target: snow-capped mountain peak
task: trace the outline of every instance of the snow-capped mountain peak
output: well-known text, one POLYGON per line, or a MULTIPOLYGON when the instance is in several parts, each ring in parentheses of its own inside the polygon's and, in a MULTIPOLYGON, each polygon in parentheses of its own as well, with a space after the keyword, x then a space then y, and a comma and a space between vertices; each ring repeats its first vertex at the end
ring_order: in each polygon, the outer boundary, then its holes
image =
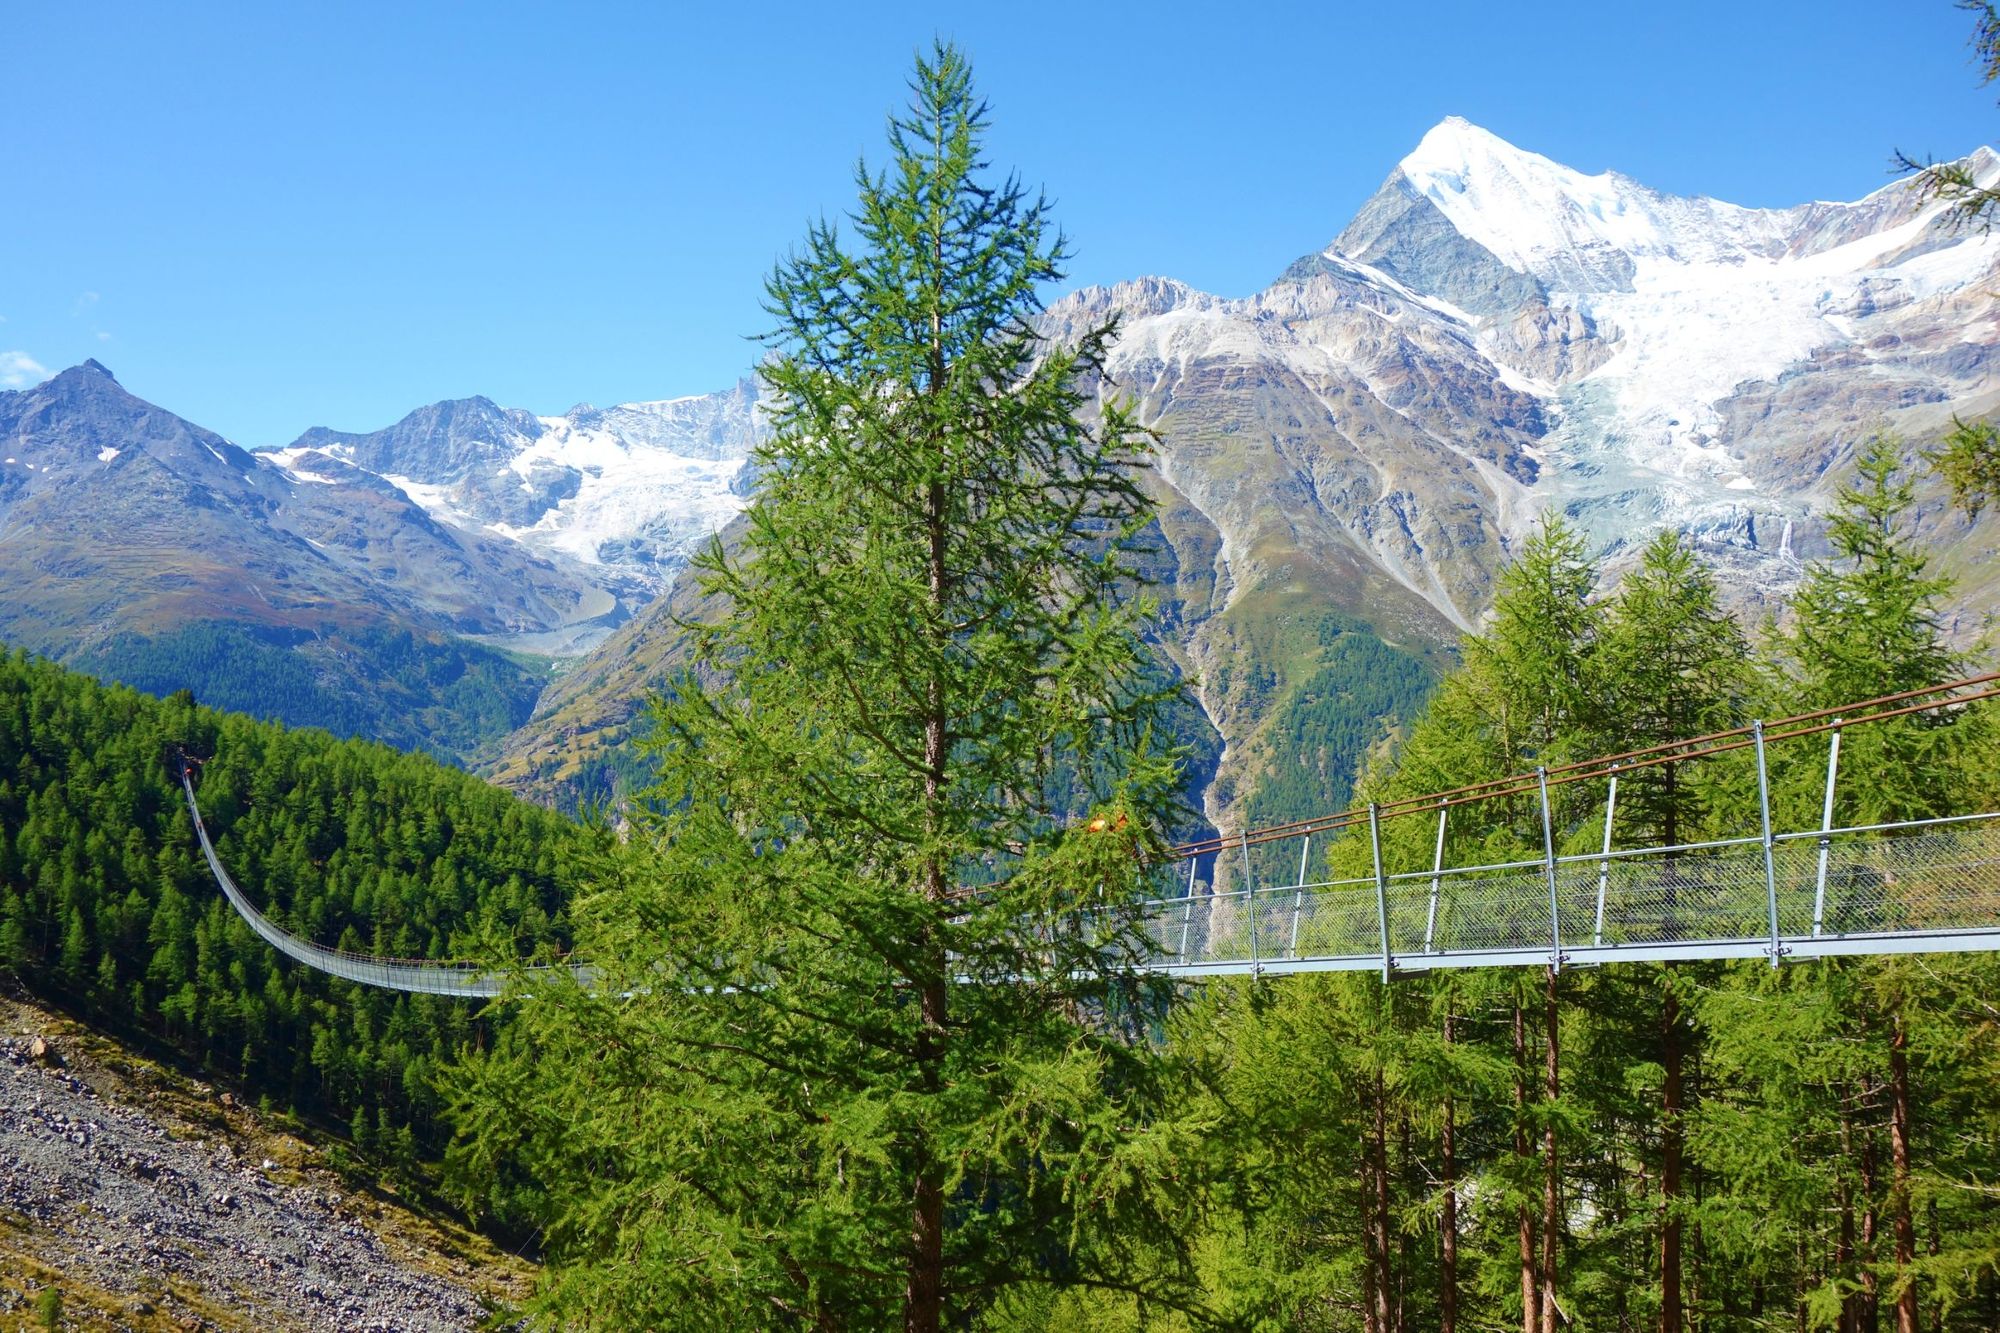
POLYGON ((585 580, 643 601, 664 587, 694 544, 723 526, 745 503, 740 487, 746 458, 761 430, 755 382, 747 379, 720 393, 598 407, 583 403, 561 416, 539 416, 480 398, 442 402, 418 409, 388 428, 360 435, 315 428, 284 449, 266 452, 296 484, 330 480, 314 465, 326 460, 381 478, 437 519, 462 530, 491 533, 520 543, 543 556, 567 561, 585 580))
POLYGON ((1613 171, 1590 176, 1517 146, 1461 118, 1451 116, 1428 132, 1399 168, 1411 187, 1434 205, 1460 234, 1484 247, 1509 268, 1535 276, 1553 288, 1575 291, 1629 290, 1636 265, 1647 260, 1687 263, 1734 263, 1779 257, 1787 246, 1787 214, 1743 207, 1703 197, 1678 197, 1660 193, 1613 171))

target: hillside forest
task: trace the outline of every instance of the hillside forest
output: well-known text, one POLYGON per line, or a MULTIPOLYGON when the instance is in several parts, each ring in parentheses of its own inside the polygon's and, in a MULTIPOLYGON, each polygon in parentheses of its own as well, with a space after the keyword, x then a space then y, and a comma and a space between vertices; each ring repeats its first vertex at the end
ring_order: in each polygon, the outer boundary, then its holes
MULTIPOLYGON (((987 115, 962 52, 941 40, 919 57, 881 169, 859 168, 853 229, 818 223, 766 281, 770 426, 735 546, 714 542, 691 567, 715 614, 685 625, 688 670, 655 688, 643 757, 653 784, 610 825, 566 819, 423 756, 108 685, 19 652, 0 657, 0 970, 100 1027, 180 1057, 258 1104, 346 1132, 364 1166, 540 1258, 538 1297, 495 1320, 551 1329, 1253 1330, 1952 1333, 2000 1329, 2000 964, 1993 952, 1187 979, 1136 973, 1139 906, 1216 760, 1183 678, 1160 670, 1137 550, 1155 515, 1141 476, 1157 437, 1104 385, 1116 317, 1045 346, 1032 321, 1070 254, 1044 196, 984 174, 987 115), (315 942, 389 956, 507 963, 564 953, 586 962, 487 1005, 370 990, 304 970, 262 944, 209 881, 169 762, 200 756, 200 801, 224 862, 273 919, 315 942)), ((1341 616, 1288 628, 1314 640, 1314 674, 1276 712, 1250 814, 1268 820, 1420 795, 1952 681, 1986 664, 1946 632, 1955 590, 1912 536, 1922 448, 1884 437, 1831 441, 1846 481, 1825 517, 1827 548, 1766 623, 1739 623, 1697 545, 1666 530, 1609 574, 1556 508, 1519 540, 1485 617, 1444 671, 1341 616)), ((1964 702, 1852 729, 1830 817, 1851 827, 2000 809, 2000 755, 1991 706, 1964 702)), ((1757 831, 1759 774, 1744 751, 1633 771, 1616 809, 1621 847, 1682 845, 1757 831)), ((1552 798, 1465 805, 1443 847, 1460 866, 1596 849, 1607 793, 1575 782, 1552 798)), ((449 693, 493 726, 525 708, 519 664, 493 655, 440 659, 396 644, 398 694, 449 693)), ((1796 830, 1821 818, 1826 749, 1793 743, 1770 756, 1771 822, 1796 830)), ((121 662, 152 686, 217 654, 255 664, 260 645, 205 632, 121 662)), ((1313 847, 1328 877, 1364 874, 1374 848, 1354 834, 1313 847)), ((1425 864, 1432 825, 1387 825, 1386 859, 1425 864)), ((321 686, 309 673, 279 683, 309 702, 321 686)))
MULTIPOLYGON (((1149 1275, 1133 1294, 1029 1286, 980 1316, 986 1328, 1656 1328, 1674 1305, 1690 1329, 1870 1328, 1991 1329, 2000 1295, 2000 1089, 1999 966, 1986 954, 1794 963, 1631 965, 1577 971, 1299 977, 1186 985, 1154 1029, 1175 1076, 1149 1127, 1171 1145, 1191 1227, 1134 1239, 1149 1275)), ((138 694, 15 653, 0 663, 0 954, 18 979, 111 1029, 163 1043, 264 1104, 348 1126, 360 1154, 409 1183, 437 1188, 463 1063, 504 1033, 508 1012, 351 986, 280 960, 229 910, 206 876, 165 757, 176 742, 208 755, 200 794, 225 859, 276 916, 315 940, 400 956, 520 955, 559 940, 592 834, 428 759, 138 694)), ((1713 578, 1684 544, 1663 537, 1619 586, 1604 590, 1577 536, 1551 522, 1507 574, 1494 619, 1359 787, 1377 800, 1933 682, 1964 670, 1938 624, 1950 591, 1900 536, 1911 500, 1894 448, 1869 449, 1832 528, 1836 557, 1811 569, 1782 628, 1747 634, 1719 610, 1713 578)), ((1990 808, 2000 783, 1986 716, 1970 710, 1857 730, 1845 755, 1838 818, 1847 823, 1990 808)), ((554 1202, 533 1169, 532 1134, 499 1145, 468 1140, 461 1124, 451 1196, 508 1235, 532 1234, 554 1202)), ((1693 839, 1742 831, 1742 769, 1688 767, 1673 788, 1629 794, 1627 836, 1693 839)), ((1538 833, 1525 810, 1455 828, 1453 854, 1523 850, 1538 833)), ((1816 814, 1822 759, 1774 762, 1774 802, 1795 821, 1816 814)), ((1602 806, 1580 797, 1559 815, 1574 838, 1596 830, 1602 806)))
POLYGON ((200 853, 168 758, 177 746, 211 758, 201 769, 201 798, 223 857, 280 920, 315 939, 346 948, 414 958, 525 952, 558 939, 584 830, 429 758, 197 707, 185 691, 160 699, 18 654, 0 655, 0 961, 27 985, 113 1032, 161 1043, 269 1106, 349 1127, 356 1143, 405 1175, 441 1152, 448 1135, 433 1071, 485 1031, 480 1015, 462 1004, 359 987, 281 961, 221 899, 200 853))

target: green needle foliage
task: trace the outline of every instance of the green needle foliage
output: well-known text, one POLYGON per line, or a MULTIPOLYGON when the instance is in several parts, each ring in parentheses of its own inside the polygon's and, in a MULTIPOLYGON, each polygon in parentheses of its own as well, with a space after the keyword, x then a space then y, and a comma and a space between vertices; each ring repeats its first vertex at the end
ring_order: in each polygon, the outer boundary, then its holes
POLYGON ((1178 816, 1176 760, 1148 739, 1169 694, 1148 666, 1146 602, 1130 597, 1136 538, 1151 516, 1139 477, 1150 439, 1115 401, 1092 411, 1113 326, 1049 347, 1030 324, 1066 252, 1045 205, 1014 180, 983 180, 985 115, 961 53, 942 45, 917 63, 909 107, 890 121, 887 169, 860 168, 852 238, 822 222, 770 278, 772 437, 754 460, 762 478, 738 553, 713 548, 697 565, 720 615, 688 630, 697 666, 656 709, 659 782, 626 856, 577 910, 580 939, 611 980, 592 993, 546 989, 522 1008, 514 1053, 467 1068, 467 1152, 521 1151, 550 1193, 548 1317, 598 1327, 941 1327, 1037 1291, 1097 1286, 1176 1304, 1191 1281, 1174 1241, 1186 1145, 1162 1118, 1164 1059, 1146 1038, 1164 999, 1118 970, 1136 943, 1128 907, 1149 888, 1141 860, 1178 816))
MULTIPOLYGON (((1753 679, 1749 646, 1738 623, 1723 609, 1716 577, 1679 533, 1666 531, 1651 541, 1612 601, 1605 631, 1591 662, 1593 706, 1599 713, 1594 739, 1605 753, 1653 747, 1741 725, 1753 679)), ((1683 765, 1668 763, 1633 770, 1621 776, 1622 827, 1632 845, 1675 845, 1699 827, 1707 806, 1700 772, 1687 774, 1683 765)))
POLYGON ((1923 457, 1951 488, 1953 501, 1970 518, 1977 518, 1994 495, 2000 492, 2000 427, 1989 421, 1968 421, 1954 415, 1952 429, 1945 433, 1936 449, 1923 452, 1923 457))
MULTIPOLYGON (((1855 482, 1841 490, 1827 530, 1836 558, 1811 565, 1793 601, 1793 623, 1774 645, 1792 668, 1787 701, 1798 712, 1916 688, 1963 674, 1965 661, 1946 644, 1942 605, 1951 583, 1930 572, 1928 558, 1909 541, 1903 520, 1915 503, 1912 482, 1899 472, 1901 450, 1893 439, 1877 438, 1862 451, 1855 482)), ((1923 817, 1948 808, 1963 797, 1964 753, 1986 727, 1984 712, 1920 715, 1858 729, 1844 741, 1843 770, 1860 780, 1843 785, 1837 813, 1844 821, 1861 823, 1923 817)), ((1794 776, 1812 791, 1823 778, 1815 764, 1794 776)))
POLYGON ((177 1053, 245 1096, 319 1121, 354 1124, 359 1145, 409 1185, 450 1138, 431 1071, 465 1043, 485 1040, 486 1028, 463 1002, 359 987, 290 963, 250 930, 222 898, 202 857, 168 757, 176 743, 213 758, 201 768, 200 801, 224 862, 270 916, 322 944, 399 956, 455 957, 545 947, 560 941, 574 855, 587 839, 579 826, 425 757, 198 707, 185 691, 164 699, 101 683, 43 660, 0 650, 0 985, 17 981, 110 1031, 177 1053))
MULTIPOLYGON (((1967 421, 1954 414, 1952 428, 1942 436, 1937 448, 1921 454, 1951 489, 1954 503, 1974 519, 2000 489, 2000 429, 1991 421, 1967 421)), ((2000 207, 2000 190, 1990 182, 1982 184, 1966 161, 1918 161, 1899 151, 1895 160, 1900 169, 1916 173, 1909 184, 1921 203, 1941 201, 1947 204, 1945 226, 1990 231, 2000 207)), ((1959 0, 1958 7, 1974 15, 1973 52, 1982 85, 2000 79, 2000 11, 1991 0, 1959 0)))

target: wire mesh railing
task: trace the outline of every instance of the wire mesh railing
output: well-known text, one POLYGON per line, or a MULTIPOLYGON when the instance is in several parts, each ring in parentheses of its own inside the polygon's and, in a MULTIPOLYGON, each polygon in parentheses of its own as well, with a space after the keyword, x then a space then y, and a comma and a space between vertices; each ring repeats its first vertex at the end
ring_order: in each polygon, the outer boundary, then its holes
MULTIPOLYGON (((1683 741, 1188 845, 1147 865, 1155 896, 1070 925, 1117 935, 1136 921, 1140 950, 1115 949, 1119 968, 1187 975, 1377 968, 1384 974, 1444 967, 1547 965, 1766 957, 1774 967, 1788 957, 2000 949, 2000 813, 1834 828, 1842 729, 2000 697, 2000 672, 1683 741), (1733 752, 1755 760, 1755 835, 1639 849, 1613 849, 1619 779, 1645 769, 1733 752), (1817 829, 1778 831, 1772 823, 1767 742, 1828 734, 1825 796, 1817 829), (1539 855, 1467 867, 1446 865, 1447 822, 1455 806, 1505 800, 1539 833, 1539 855), (1551 788, 1600 779, 1606 783, 1600 851, 1558 855, 1551 788), (1434 814, 1437 822, 1429 867, 1391 872, 1384 864, 1383 822, 1401 816, 1434 814), (1367 862, 1370 873, 1333 877, 1327 867, 1367 862)), ((227 874, 202 823, 185 756, 179 774, 204 855, 230 903, 266 942, 307 966, 368 985, 471 998, 500 995, 508 973, 479 964, 393 959, 329 949, 302 939, 265 918, 227 874)), ((564 972, 588 983, 588 967, 560 964, 527 972, 564 972)))
POLYGON ((1196 974, 1383 968, 1390 971, 1456 966, 1532 965, 1765 956, 1775 959, 1836 954, 2000 948, 2000 815, 1983 814, 1951 819, 1773 834, 1768 864, 1763 837, 1341 879, 1305 880, 1220 892, 1191 876, 1189 891, 1145 904, 1139 912, 1145 968, 1196 974))

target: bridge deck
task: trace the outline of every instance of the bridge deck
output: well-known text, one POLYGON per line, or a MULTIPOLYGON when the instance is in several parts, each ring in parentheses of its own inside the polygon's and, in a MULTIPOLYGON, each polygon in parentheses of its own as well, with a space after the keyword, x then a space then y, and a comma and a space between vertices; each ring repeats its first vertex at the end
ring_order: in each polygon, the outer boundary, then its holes
POLYGON ((1148 904, 1142 913, 1149 968, 1192 975, 1383 968, 1406 971, 1459 967, 1751 958, 1803 958, 1853 954, 2000 949, 2000 817, 1984 814, 1954 819, 1773 835, 1768 866, 1762 838, 1403 873, 1343 881, 1309 881, 1221 893, 1194 892, 1148 904))
MULTIPOLYGON (((1204 891, 1191 869, 1187 891, 1135 907, 1147 952, 1132 964, 1138 970, 1192 977, 1339 970, 1418 971, 1439 968, 1744 959, 2000 949, 2000 813, 1949 819, 1776 835, 1756 838, 1329 881, 1307 880, 1310 842, 1301 843, 1299 882, 1219 893, 1204 891)), ((190 776, 181 779, 200 846, 225 897, 261 937, 283 953, 323 972, 372 986, 466 998, 490 998, 503 992, 506 974, 477 964, 393 959, 324 948, 265 918, 227 873, 201 818, 190 776)), ((564 969, 588 982, 588 968, 564 969)))

